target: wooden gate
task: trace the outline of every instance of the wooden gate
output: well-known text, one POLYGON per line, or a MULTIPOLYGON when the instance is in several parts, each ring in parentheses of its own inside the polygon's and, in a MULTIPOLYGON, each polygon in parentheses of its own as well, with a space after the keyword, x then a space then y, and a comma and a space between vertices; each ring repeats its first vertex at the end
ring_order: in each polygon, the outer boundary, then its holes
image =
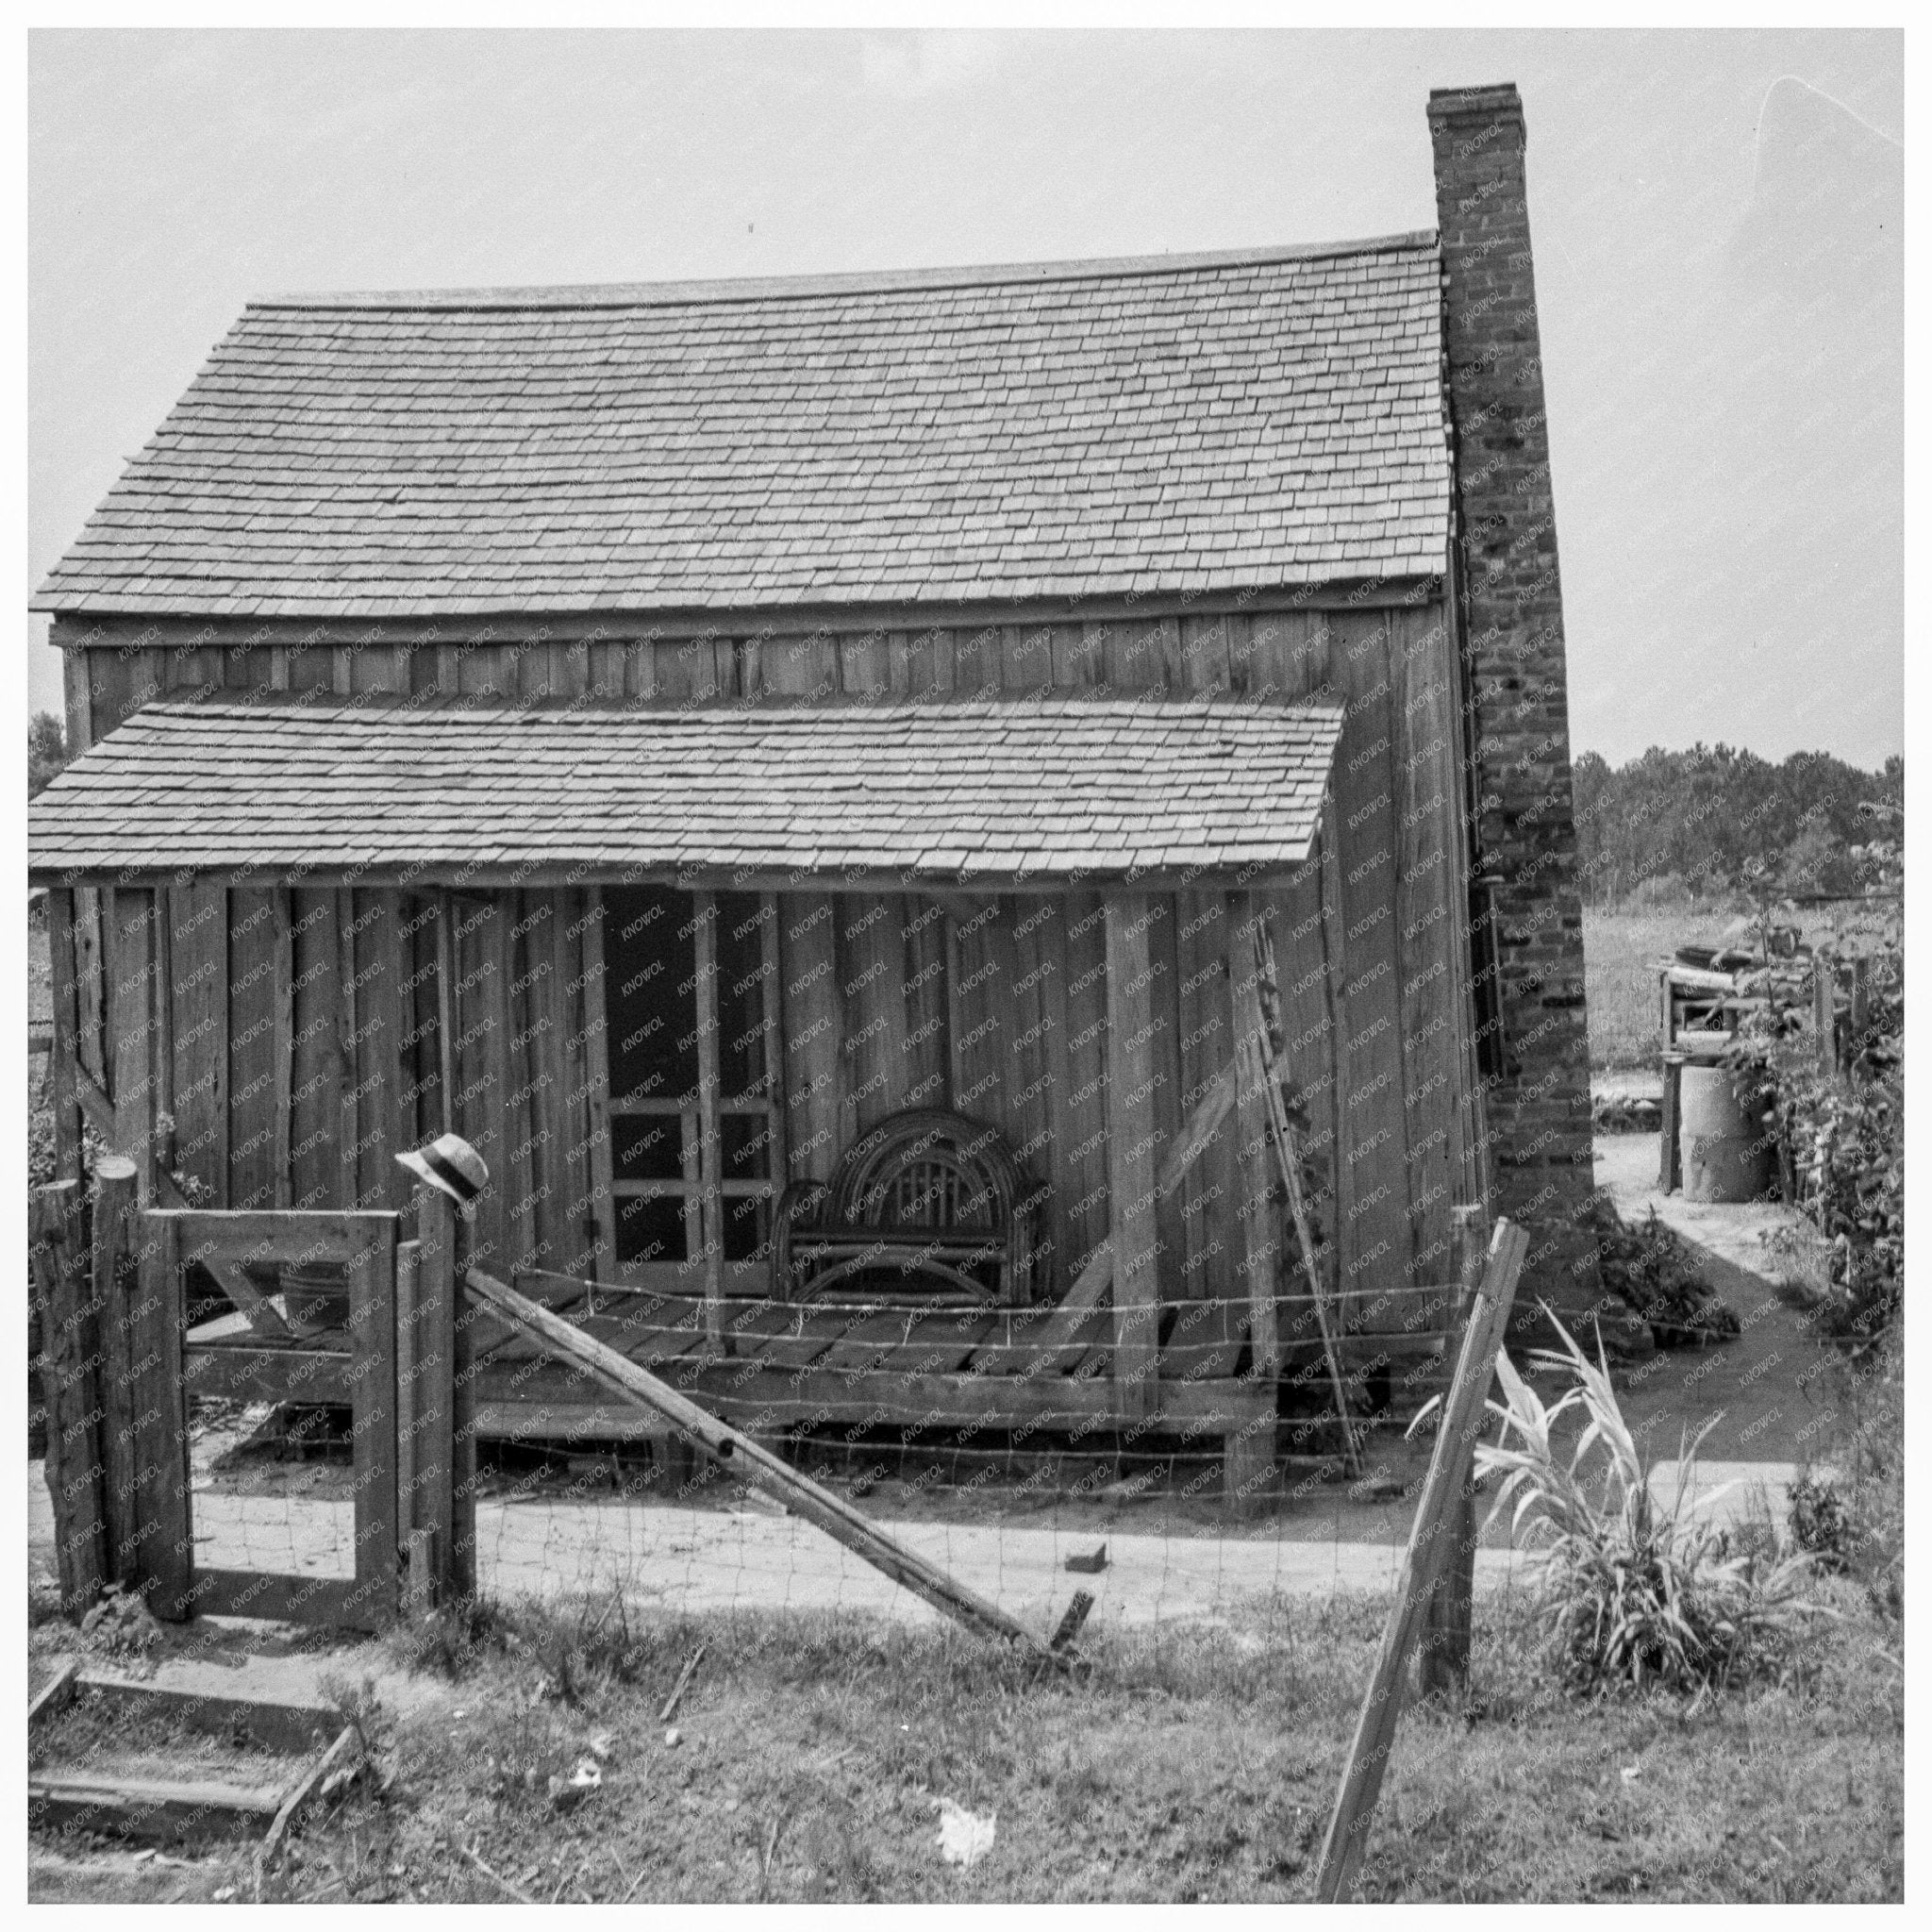
MULTIPOLYGON (((130 1544, 120 1567, 146 1588, 151 1609, 164 1618, 207 1613, 309 1621, 361 1629, 376 1628, 395 1616, 399 1587, 396 1333, 396 1283, 400 1216, 390 1212, 149 1210, 142 1215, 139 1302, 130 1311, 125 1417, 117 1419, 110 1377, 108 1434, 132 1448, 123 1481, 130 1544), (203 1565, 195 1561, 188 1422, 189 1362, 184 1356, 185 1271, 198 1261, 224 1281, 241 1279, 246 1267, 342 1267, 347 1282, 347 1325, 308 1338, 316 1398, 346 1402, 352 1410, 354 1574, 326 1576, 203 1565)), ((194 1374, 193 1393, 247 1395, 248 1383, 194 1374)))

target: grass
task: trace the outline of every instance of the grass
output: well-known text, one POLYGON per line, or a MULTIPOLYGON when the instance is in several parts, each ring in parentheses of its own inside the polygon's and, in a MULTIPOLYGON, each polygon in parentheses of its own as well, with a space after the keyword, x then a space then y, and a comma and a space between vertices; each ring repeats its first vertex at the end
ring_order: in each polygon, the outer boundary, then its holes
POLYGON ((1718 943, 1736 913, 1721 908, 1598 910, 1586 907, 1584 913, 1585 967, 1591 1071, 1656 1070, 1659 1049, 1658 966, 1681 944, 1718 943))
MULTIPOLYGON (((1387 1606, 1382 1599, 1257 1608, 1240 1628, 1101 1633, 1085 1683, 1044 1683, 953 1630, 902 1630, 850 1617, 756 1614, 659 1623, 558 1607, 499 1612, 444 1650, 456 1676, 382 1726, 387 1792, 364 1785, 301 1832, 263 1896, 301 1901, 491 1901, 517 1892, 546 1901, 1300 1900, 1309 1898, 1324 1828, 1387 1606), (998 1817, 993 1850, 969 1871, 944 1865, 937 1849, 939 1799, 998 1817), (602 1789, 572 1811, 552 1807, 547 1779, 568 1772, 596 1738, 609 1749, 602 1789), (706 1644, 668 1745, 657 1714, 686 1658, 706 1644), (558 1650, 573 1650, 572 1704, 556 1696, 558 1650)), ((1469 1714, 1424 1706, 1405 1717, 1362 1874, 1365 1894, 1381 1899, 1865 1899, 1902 1895, 1902 1685, 1857 1591, 1846 1591, 1846 1624, 1779 1681, 1702 1698, 1624 1694, 1580 1706, 1541 1673, 1527 1603, 1479 1597, 1469 1714)), ((252 1895, 245 1847, 233 1847, 179 1869, 182 1896, 252 1895)), ((35 1895, 80 1896, 72 1868, 38 1885, 35 1895)), ((105 1895, 159 1897, 151 1874, 105 1895)))

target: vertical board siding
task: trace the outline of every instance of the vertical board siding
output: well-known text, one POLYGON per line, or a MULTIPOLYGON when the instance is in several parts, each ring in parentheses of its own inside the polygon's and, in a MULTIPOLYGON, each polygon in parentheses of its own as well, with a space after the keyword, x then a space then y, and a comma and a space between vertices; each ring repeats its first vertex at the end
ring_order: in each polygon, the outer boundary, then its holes
POLYGON ((174 887, 163 896, 170 926, 171 960, 168 992, 173 1008, 170 1048, 174 1060, 172 1110, 175 1124, 172 1164, 175 1173, 195 1181, 194 1197, 200 1205, 225 1207, 228 1190, 229 1064, 226 1044, 229 1035, 228 894, 219 887, 174 887))
MULTIPOLYGON (((1191 891, 1175 895, 1176 963, 1177 1119, 1184 1123, 1234 1058, 1235 1034, 1229 994, 1226 904, 1222 892, 1191 891)), ((1240 1246, 1235 1217, 1225 1205, 1240 1200, 1235 1159, 1235 1130, 1231 1121, 1214 1135, 1184 1176, 1176 1200, 1182 1229, 1181 1291, 1188 1299, 1224 1302, 1237 1292, 1240 1246)))
POLYGON ((452 1046, 452 1112, 456 1129, 480 1155, 492 1179, 476 1205, 471 1253, 480 1265, 492 1270, 514 1265, 508 1257, 511 1208, 503 1181, 508 1171, 508 994, 505 936, 509 923, 499 900, 450 899, 456 992, 452 1046))
MULTIPOLYGON (((250 689, 692 703, 1079 689, 1231 691, 1264 701, 1324 700, 1347 708, 1324 865, 1249 894, 1251 912, 1270 922, 1280 973, 1285 1060, 1307 1103, 1325 1269, 1357 1297, 1441 1272, 1453 1202, 1470 1196, 1478 1169, 1457 869, 1463 864, 1452 642, 1440 602, 1411 607, 791 634, 765 625, 732 635, 428 646, 97 646, 67 654, 69 731, 84 745, 163 690, 250 689)), ((345 916, 332 891, 185 889, 170 895, 172 1075, 178 1159, 236 1206, 399 1200, 392 1153, 415 1140, 424 1108, 498 1144, 505 1258, 592 1273, 608 1150, 595 896, 580 891, 460 903, 454 1079, 412 1105, 407 1038, 435 1003, 434 989, 402 990, 428 941, 398 939, 405 913, 358 889, 345 916), (225 935, 197 922, 204 892, 226 898, 225 935), (205 1045, 218 1001, 225 1043, 205 1045), (208 963, 225 950, 225 986, 208 963)), ((1109 1226, 1104 923, 1099 897, 818 893, 776 899, 787 1178, 826 1174, 858 1132, 904 1105, 947 1104, 997 1123, 1046 1186, 1052 1280, 1063 1287, 1109 1226)), ((1150 1130, 1158 1156, 1235 1048, 1226 913, 1217 891, 1158 896, 1148 902, 1150 1130)), ((1164 1294, 1238 1302, 1244 1291, 1239 1138, 1231 1120, 1155 1221, 1164 1294)), ((88 1055, 91 1008, 113 993, 91 955, 87 896, 75 895, 75 951, 81 1060, 107 1084, 142 1077, 139 1055, 88 1055)))
POLYGON ((1111 1210, 1114 1400, 1118 1413, 1138 1416, 1152 1414, 1157 1401, 1158 1344, 1163 1294, 1155 1199, 1159 1151, 1154 1113, 1155 1074, 1161 1021, 1151 993, 1150 909, 1145 894, 1123 893, 1106 899, 1108 1023, 1108 1145, 1111 1210))
POLYGON ((75 888, 74 899, 75 991, 79 1064, 111 1098, 112 1054, 103 947, 111 891, 91 887, 75 888))
POLYGON ((1464 1140, 1457 1033, 1455 1022, 1459 987, 1452 925, 1463 895, 1452 834, 1457 775, 1451 737, 1452 671, 1448 627, 1436 606, 1401 613, 1394 623, 1391 655, 1402 750, 1395 766, 1398 822, 1395 920, 1404 1048, 1404 1113, 1408 1125, 1407 1191, 1411 1213, 1415 1279, 1437 1284, 1454 1279, 1451 1208, 1466 1198, 1464 1140))
POLYGON ((405 1030, 401 989, 404 958, 399 894, 391 889, 356 891, 352 913, 354 987, 351 1008, 356 1019, 349 1061, 355 1099, 354 1197, 343 1206, 399 1211, 408 1203, 409 1180, 393 1157, 415 1143, 414 1123, 403 1116, 405 1030))
POLYGON ((107 955, 108 1007, 113 1053, 111 1095, 116 1122, 116 1151, 136 1162, 142 1201, 151 1201, 155 1166, 155 1050, 156 895, 152 891, 118 887, 108 897, 110 940, 107 955))
POLYGON ((1099 894, 1083 889, 1070 893, 1062 904, 1065 954, 1061 986, 1067 1087, 1056 1111, 1055 1212, 1064 1233, 1058 1279, 1070 1284, 1109 1230, 1109 1201, 1106 1124, 1107 1037, 1105 913, 1099 894))
POLYGON ((1045 1248, 1036 1270, 1036 1293, 1046 1296, 1073 1279, 1066 1257, 1073 1241, 1062 1174, 1069 1084, 1066 1022, 1066 940, 1064 906, 1057 896, 1014 901, 1012 980, 1008 999, 1015 1025, 1015 1117, 1005 1124, 1024 1168, 1040 1184, 1036 1197, 1045 1248))
POLYGON ((837 897, 839 986, 844 1012, 845 1087, 853 1116, 851 1138, 863 1133, 905 1106, 908 1082, 904 898, 894 894, 853 893, 837 897))
POLYGON ((1415 1257, 1409 1208, 1401 974, 1396 902, 1397 850, 1396 770, 1399 758, 1391 658, 1393 619, 1379 612, 1374 626, 1356 626, 1330 646, 1330 674, 1347 708, 1348 724, 1333 771, 1341 915, 1347 961, 1345 1013, 1349 1079, 1340 1118, 1341 1158, 1351 1175, 1342 1284, 1358 1307, 1373 1295, 1376 1282, 1408 1278, 1415 1257))
POLYGON ((503 895, 505 920, 501 929, 502 967, 505 980, 504 1015, 508 1030, 503 1058, 506 1083, 501 1104, 506 1150, 506 1267, 538 1266, 544 1211, 545 1175, 541 1141, 542 1065, 538 1038, 541 1010, 537 995, 541 979, 548 979, 541 948, 534 942, 535 923, 547 920, 547 908, 536 894, 520 892, 503 895))
POLYGON ((593 1205, 592 1226, 587 1230, 595 1253, 595 1275, 600 1281, 614 1278, 615 1237, 611 1189, 613 1162, 608 1093, 608 1040, 604 905, 601 891, 593 890, 586 895, 581 930, 585 1108, 589 1127, 589 1165, 593 1205))
POLYGON ((904 916, 902 935, 906 1043, 906 1105, 940 1108, 948 1105, 951 1062, 949 1015, 950 1003, 946 919, 943 905, 926 896, 905 896, 901 901, 904 916))
POLYGON ((272 889, 238 888, 228 892, 226 1087, 229 1107, 227 1205, 236 1209, 274 1208, 277 1198, 276 1141, 280 981, 277 967, 282 949, 281 894, 272 889))
POLYGON ((291 1207, 299 1210, 321 1209, 341 1204, 341 1135, 344 1091, 354 1083, 344 1080, 343 1035, 348 1023, 341 971, 337 892, 328 889, 298 889, 291 893, 292 954, 289 1174, 291 1207))
POLYGON ((556 1136, 558 1198, 550 1225, 558 1258, 541 1264, 574 1275, 594 1275, 596 1200, 591 1161, 591 1120, 584 957, 586 895, 580 889, 564 889, 552 896, 550 926, 551 974, 545 1062, 553 1080, 545 1115, 556 1136))
POLYGON ((836 922, 839 903, 831 894, 801 893, 780 899, 780 960, 782 969, 791 1179, 828 1176, 844 1144, 844 1021, 839 972, 836 922))

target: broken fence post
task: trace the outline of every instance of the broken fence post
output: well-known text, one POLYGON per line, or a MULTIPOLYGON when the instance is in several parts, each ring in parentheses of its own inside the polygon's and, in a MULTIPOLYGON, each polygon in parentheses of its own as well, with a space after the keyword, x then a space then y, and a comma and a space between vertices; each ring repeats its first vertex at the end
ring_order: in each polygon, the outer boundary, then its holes
POLYGON ((103 1405, 99 1325, 84 1237, 82 1189, 78 1181, 68 1178, 35 1191, 31 1255, 35 1288, 42 1305, 40 1374, 46 1418, 45 1474, 54 1514, 58 1571, 63 1614, 76 1623, 97 1601, 108 1574, 103 1489, 103 1405))
MULTIPOLYGON (((1437 1585, 1431 1595, 1418 1662, 1420 1690, 1424 1695, 1442 1693, 1459 1699, 1466 1690, 1471 1643, 1474 1550, 1476 1539, 1473 1442, 1457 1452, 1460 1482, 1452 1490, 1445 1526, 1447 1546, 1437 1585)), ((1457 1286, 1452 1336, 1465 1333, 1476 1307, 1485 1264, 1484 1210, 1479 1207, 1458 1207, 1452 1211, 1457 1286)))
POLYGON ((1316 1896, 1326 1904, 1344 1898, 1355 1881, 1400 1716, 1408 1661, 1448 1544, 1443 1533, 1462 1463, 1482 1425, 1484 1407, 1528 1243, 1526 1233, 1506 1219, 1497 1222, 1477 1299, 1465 1332, 1454 1381, 1444 1403, 1434 1451, 1375 1666, 1364 1701, 1323 1848, 1316 1896))

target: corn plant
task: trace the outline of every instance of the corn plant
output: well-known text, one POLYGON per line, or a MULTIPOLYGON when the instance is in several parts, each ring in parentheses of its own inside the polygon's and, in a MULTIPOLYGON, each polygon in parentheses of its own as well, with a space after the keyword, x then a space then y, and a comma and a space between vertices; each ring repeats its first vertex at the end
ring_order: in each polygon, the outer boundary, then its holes
MULTIPOLYGON (((1488 1404, 1502 1424, 1498 1444, 1475 1448, 1477 1472, 1503 1478, 1490 1521, 1513 1505, 1512 1538, 1526 1547, 1545 1635, 1565 1679, 1577 1690, 1659 1685, 1673 1690, 1718 1684, 1777 1661, 1814 1615, 1830 1614, 1800 1593, 1813 1568, 1805 1554, 1736 1548, 1731 1535, 1691 1510, 1696 1457, 1717 1416, 1681 1445, 1674 1492, 1667 1504, 1652 1495, 1649 1467, 1623 1418, 1602 1354, 1594 1365, 1551 1314, 1565 1350, 1533 1352, 1533 1367, 1573 1374, 1574 1385, 1552 1406, 1546 1407, 1500 1350, 1495 1366, 1506 1400, 1488 1404), (1558 1425, 1574 1415, 1585 1423, 1566 1459, 1555 1439, 1558 1425)), ((1707 1505, 1735 1485, 1724 1484, 1702 1499, 1707 1505)))

